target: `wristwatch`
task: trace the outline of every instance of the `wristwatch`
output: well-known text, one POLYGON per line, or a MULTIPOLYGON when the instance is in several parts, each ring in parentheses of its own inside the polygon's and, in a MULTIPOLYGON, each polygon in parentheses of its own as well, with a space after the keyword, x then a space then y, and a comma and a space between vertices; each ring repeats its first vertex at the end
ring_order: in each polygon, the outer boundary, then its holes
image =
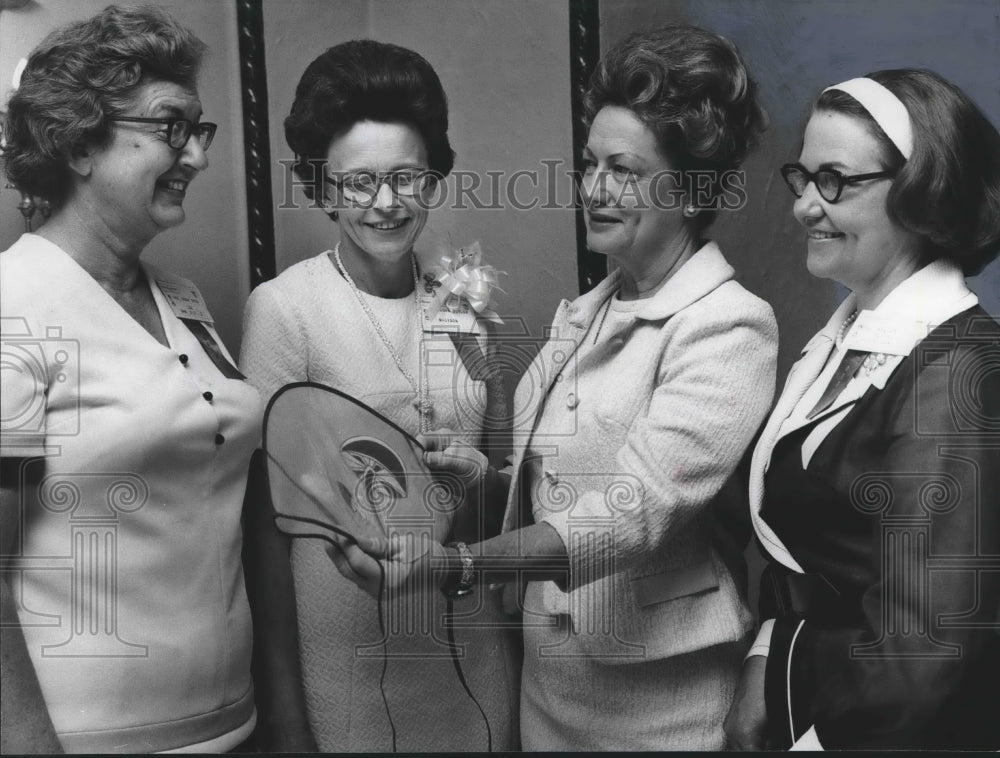
POLYGON ((453 548, 458 552, 461 563, 461 571, 449 571, 448 575, 442 585, 441 590, 447 597, 460 597, 472 593, 474 589, 475 569, 473 553, 465 542, 457 542, 449 543, 444 547, 453 548))

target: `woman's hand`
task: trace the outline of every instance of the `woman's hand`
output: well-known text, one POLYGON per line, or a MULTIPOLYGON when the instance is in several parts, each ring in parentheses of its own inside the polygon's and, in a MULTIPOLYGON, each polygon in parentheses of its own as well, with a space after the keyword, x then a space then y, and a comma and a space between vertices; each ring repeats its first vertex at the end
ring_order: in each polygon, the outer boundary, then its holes
POLYGON ((443 428, 434 432, 417 437, 425 449, 423 459, 437 481, 447 487, 455 504, 451 516, 448 533, 470 541, 483 532, 479 522, 485 510, 485 482, 490 468, 486 456, 467 442, 454 430, 443 428))
POLYGON ((387 539, 359 538, 357 545, 342 539, 326 545, 326 551, 340 574, 377 600, 381 595, 394 591, 403 591, 418 587, 440 587, 444 580, 448 553, 446 548, 437 542, 426 538, 416 540, 405 534, 394 534, 387 539))
POLYGON ((419 435, 417 439, 426 451, 423 456, 424 461, 432 472, 447 472, 459 478, 462 482, 470 485, 478 484, 489 468, 488 460, 481 452, 467 442, 456 432, 450 429, 444 428, 433 432, 419 435))
POLYGON ((727 742, 727 748, 731 750, 758 751, 765 748, 765 730, 767 718, 764 696, 764 680, 767 661, 766 657, 754 655, 747 659, 730 709, 724 722, 724 730, 727 742))

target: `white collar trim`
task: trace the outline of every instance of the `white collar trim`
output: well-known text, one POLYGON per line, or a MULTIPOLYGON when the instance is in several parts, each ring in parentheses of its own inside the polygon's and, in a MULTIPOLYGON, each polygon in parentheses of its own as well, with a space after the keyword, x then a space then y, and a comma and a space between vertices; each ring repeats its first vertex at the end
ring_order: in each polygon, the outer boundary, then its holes
POLYGON ((947 259, 939 259, 917 271, 891 291, 874 310, 862 310, 844 338, 844 348, 905 357, 932 329, 957 314, 977 304, 979 299, 967 287, 961 270, 957 264, 947 259))

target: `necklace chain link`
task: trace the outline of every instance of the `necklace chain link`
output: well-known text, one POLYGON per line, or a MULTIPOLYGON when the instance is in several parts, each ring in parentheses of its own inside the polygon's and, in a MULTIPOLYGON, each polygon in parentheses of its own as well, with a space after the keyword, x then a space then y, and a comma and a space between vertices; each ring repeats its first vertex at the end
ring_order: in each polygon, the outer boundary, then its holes
MULTIPOLYGON (((416 397, 413 405, 418 412, 420 433, 425 433, 429 431, 433 405, 430 399, 427 382, 419 383, 405 366, 402 357, 393 344, 374 312, 364 298, 359 288, 343 264, 340 253, 340 241, 334 248, 334 260, 339 272, 347 282, 376 332, 392 358, 399 371, 411 387, 416 397)), ((414 286, 413 294, 418 326, 422 327, 423 316, 418 297, 418 288, 419 282, 416 258, 411 250, 410 256, 414 286)))

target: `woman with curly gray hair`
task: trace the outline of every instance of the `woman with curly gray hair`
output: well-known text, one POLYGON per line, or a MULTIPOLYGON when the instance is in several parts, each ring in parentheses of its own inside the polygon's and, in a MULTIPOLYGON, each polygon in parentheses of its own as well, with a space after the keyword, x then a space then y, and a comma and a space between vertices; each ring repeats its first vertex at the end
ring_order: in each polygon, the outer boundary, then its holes
POLYGON ((262 401, 232 363, 194 284, 140 260, 153 237, 184 222, 187 187, 208 165, 206 153, 217 127, 204 121, 195 81, 205 44, 161 10, 110 6, 96 16, 58 29, 32 52, 8 107, 3 155, 8 176, 21 191, 49 200, 54 213, 37 234, 26 234, 0 256, 0 311, 3 317, 2 452, 2 752, 84 752, 227 751, 247 741, 256 721, 250 675, 251 628, 240 560, 240 516, 249 458, 259 438, 262 401))
POLYGON ((428 464, 461 475, 482 477, 485 498, 507 503, 503 534, 473 545, 433 546, 423 554, 394 544, 344 548, 337 560, 341 572, 375 593, 380 572, 373 556, 379 556, 391 580, 403 583, 444 562, 443 588, 463 592, 485 582, 507 582, 507 608, 523 613, 524 650, 520 712, 521 747, 528 750, 667 750, 723 748, 722 725, 749 642, 752 618, 729 567, 738 559, 719 548, 713 505, 765 415, 774 389, 777 329, 770 307, 741 287, 718 246, 702 237, 716 210, 736 204, 737 167, 766 120, 735 46, 719 36, 691 26, 675 25, 631 36, 608 53, 593 75, 587 100, 590 125, 581 184, 589 249, 608 256, 616 270, 589 293, 559 306, 548 342, 525 374, 515 398, 515 459, 511 470, 497 472, 445 430, 431 437, 428 464))

